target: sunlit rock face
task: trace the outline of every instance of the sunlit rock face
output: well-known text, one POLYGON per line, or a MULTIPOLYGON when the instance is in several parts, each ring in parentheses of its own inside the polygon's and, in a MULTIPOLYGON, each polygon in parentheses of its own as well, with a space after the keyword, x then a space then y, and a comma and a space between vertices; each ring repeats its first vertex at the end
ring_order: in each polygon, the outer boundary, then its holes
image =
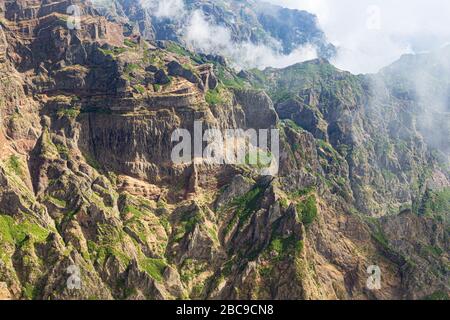
MULTIPOLYGON (((153 41, 159 32, 155 26, 174 26, 138 10, 138 1, 116 1, 115 16, 84 1, 0 1, 0 299, 403 299, 442 298, 448 297, 449 197, 448 145, 439 133, 446 121, 433 110, 428 127, 421 126, 421 117, 429 115, 430 96, 418 96, 400 70, 416 69, 427 79, 438 97, 444 97, 449 83, 433 80, 437 69, 444 73, 449 51, 423 56, 417 61, 401 61, 379 74, 359 77, 337 69, 322 58, 284 68, 235 72, 221 56, 195 53, 172 41, 153 41), (203 122, 202 135, 206 129, 279 130, 279 169, 276 175, 261 175, 261 163, 214 164, 203 162, 174 163, 172 133, 183 128, 194 138, 196 121, 203 122), (368 267, 376 265, 382 273, 381 290, 368 289, 368 267), (67 9, 73 4, 80 6, 80 28, 69 28, 67 9), (430 139, 430 127, 439 139, 430 139)), ((186 8, 200 8, 225 24, 236 18, 234 6, 248 6, 246 22, 263 26, 265 32, 275 38, 278 28, 290 28, 302 12, 282 11, 268 17, 272 9, 245 2, 186 1, 186 8)), ((259 41, 244 26, 236 34, 246 40, 259 41)))

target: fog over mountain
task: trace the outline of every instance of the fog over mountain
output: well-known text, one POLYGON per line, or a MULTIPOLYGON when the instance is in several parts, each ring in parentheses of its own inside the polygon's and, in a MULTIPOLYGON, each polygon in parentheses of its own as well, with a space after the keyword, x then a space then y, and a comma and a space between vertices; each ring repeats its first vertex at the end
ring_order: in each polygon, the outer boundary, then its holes
POLYGON ((439 48, 450 41, 450 30, 448 26, 448 19, 450 12, 450 2, 446 1, 434 0, 427 1, 415 0, 410 1, 404 0, 391 1, 387 0, 364 0, 360 1, 344 0, 340 1, 326 0, 266 0, 270 2, 285 7, 306 10, 318 16, 319 22, 329 40, 340 49, 336 58, 333 63, 340 68, 357 73, 377 72, 381 68, 397 60, 403 53, 415 53, 439 48))
POLYGON ((210 54, 217 54, 226 57, 235 68, 240 69, 275 67, 282 68, 290 65, 319 57, 330 58, 336 53, 334 47, 328 43, 324 34, 318 26, 316 17, 308 12, 301 10, 292 10, 261 1, 256 0, 240 1, 218 1, 202 0, 196 1, 174 0, 132 0, 128 1, 120 0, 113 1, 93 0, 94 5, 104 13, 105 9, 110 16, 118 15, 125 16, 134 24, 138 22, 140 31, 147 39, 160 40, 171 40, 183 43, 187 47, 195 51, 210 54))

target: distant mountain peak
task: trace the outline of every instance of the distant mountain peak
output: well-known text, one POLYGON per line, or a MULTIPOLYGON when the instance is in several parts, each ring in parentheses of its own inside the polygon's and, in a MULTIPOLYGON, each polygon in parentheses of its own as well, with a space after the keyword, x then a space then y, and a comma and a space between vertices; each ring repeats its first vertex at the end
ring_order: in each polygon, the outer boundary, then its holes
POLYGON ((289 9, 260 1, 250 0, 222 0, 218 1, 206 0, 173 0, 170 6, 162 6, 161 1, 121 0, 115 0, 107 4, 102 0, 93 0, 94 5, 99 8, 101 13, 119 19, 126 20, 127 25, 137 30, 148 40, 173 40, 198 52, 217 54, 228 56, 233 60, 240 60, 242 56, 252 56, 248 62, 244 58, 244 66, 253 67, 272 66, 278 57, 288 57, 289 61, 300 62, 315 56, 328 59, 334 56, 336 52, 335 47, 327 41, 324 33, 318 25, 316 16, 305 11, 289 9), (267 62, 263 61, 269 53, 271 55, 267 62))

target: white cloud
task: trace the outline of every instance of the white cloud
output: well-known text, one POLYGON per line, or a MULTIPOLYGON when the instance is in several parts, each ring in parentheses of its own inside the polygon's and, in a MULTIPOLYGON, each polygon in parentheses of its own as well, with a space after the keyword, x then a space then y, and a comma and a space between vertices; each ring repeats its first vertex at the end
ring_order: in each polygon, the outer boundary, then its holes
POLYGON ((418 52, 435 49, 450 41, 450 1, 438 0, 344 0, 265 0, 269 2, 291 8, 307 10, 317 15, 320 23, 330 41, 341 48, 337 57, 333 63, 339 67, 356 73, 365 72, 375 72, 399 58, 403 53, 418 52))
POLYGON ((269 66, 282 68, 300 62, 313 59, 317 57, 317 53, 315 47, 309 46, 299 47, 288 55, 283 55, 276 50, 265 45, 257 45, 250 42, 241 42, 237 43, 232 41, 231 31, 224 27, 210 23, 199 9, 192 13, 186 26, 182 32, 184 40, 191 49, 205 53, 219 54, 229 58, 233 65, 238 68, 264 68, 269 66))
POLYGON ((184 15, 185 11, 184 0, 140 0, 143 6, 151 9, 156 17, 163 18, 169 18, 171 19, 176 18, 180 18, 184 15))

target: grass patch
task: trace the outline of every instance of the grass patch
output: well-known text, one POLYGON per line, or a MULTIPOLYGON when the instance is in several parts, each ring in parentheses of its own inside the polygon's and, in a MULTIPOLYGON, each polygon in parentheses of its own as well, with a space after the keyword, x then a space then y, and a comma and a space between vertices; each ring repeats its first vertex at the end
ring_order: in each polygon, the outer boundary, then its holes
POLYGON ((140 67, 138 64, 132 63, 130 63, 126 65, 124 71, 125 74, 128 75, 133 72, 141 68, 140 67))
POLYGON ((440 257, 445 252, 440 247, 436 246, 427 246, 424 248, 426 252, 428 252, 434 256, 436 257, 440 257))
POLYGON ((56 144, 56 148, 59 154, 63 159, 68 160, 69 156, 69 150, 65 145, 61 144, 56 144))
POLYGON ((218 87, 213 90, 208 90, 205 95, 205 99, 208 104, 211 105, 217 105, 225 103, 221 95, 220 89, 218 87))
POLYGON ((313 186, 310 186, 305 188, 297 190, 289 194, 289 197, 292 198, 297 198, 305 196, 310 194, 316 190, 317 189, 313 186))
POLYGON ((258 150, 255 152, 248 153, 245 157, 245 164, 258 169, 262 169, 270 167, 273 158, 271 153, 269 151, 265 152, 261 150, 258 150))
POLYGON ((341 157, 339 153, 327 142, 323 140, 319 139, 317 141, 317 146, 321 149, 328 155, 332 158, 333 162, 339 162, 339 161, 341 157))
POLYGON ((297 212, 301 218, 302 223, 307 226, 313 223, 317 216, 317 211, 318 213, 317 207, 316 198, 314 195, 310 195, 303 201, 298 204, 297 205, 297 212))
POLYGON ((34 240, 39 243, 45 242, 50 232, 44 228, 35 223, 26 220, 22 222, 15 221, 12 217, 5 215, 0 215, 0 234, 2 241, 8 243, 18 245, 20 246, 25 240, 29 236, 34 240))
POLYGON ((185 56, 189 57, 191 53, 184 48, 177 44, 173 42, 170 42, 167 46, 166 50, 167 49, 170 52, 174 53, 181 56, 185 56))
POLYGON ((18 176, 22 176, 23 172, 22 165, 19 158, 15 155, 11 155, 9 158, 8 163, 9 168, 18 176))
POLYGON ((252 213, 256 211, 259 202, 265 191, 266 190, 260 187, 255 187, 243 196, 236 199, 231 203, 232 208, 235 210, 235 214, 225 229, 225 235, 229 233, 238 222, 240 227, 245 224, 250 218, 252 213))
POLYGON ((57 111, 57 114, 58 118, 63 118, 64 116, 70 119, 75 119, 80 114, 80 110, 78 109, 73 108, 69 108, 67 109, 61 109, 57 111))
POLYGON ((38 288, 29 283, 27 283, 23 288, 22 293, 23 297, 28 300, 32 300, 36 299, 36 298, 39 293, 39 292, 38 288))
POLYGON ((161 85, 159 84, 153 84, 153 88, 155 92, 159 92, 161 89, 161 85))
POLYGON ((203 221, 203 213, 200 211, 195 211, 191 212, 186 212, 181 216, 180 220, 180 224, 177 228, 177 230, 175 234, 174 241, 177 242, 181 240, 186 234, 192 232, 197 224, 201 224, 203 221))
POLYGON ((269 252, 270 252, 276 255, 276 260, 281 260, 291 253, 300 253, 303 249, 304 244, 302 240, 297 240, 293 234, 287 238, 275 237, 271 242, 268 248, 269 252))
POLYGON ((121 248, 121 244, 124 243, 126 235, 122 230, 110 225, 104 224, 98 224, 97 237, 97 242, 89 240, 88 243, 89 256, 91 257, 101 265, 103 265, 108 257, 113 256, 117 258, 123 266, 128 266, 131 260, 129 256, 121 248))
POLYGON ((178 44, 174 42, 169 42, 167 45, 166 50, 170 52, 174 53, 180 56, 183 56, 188 57, 193 61, 198 64, 202 64, 206 62, 205 59, 201 58, 200 56, 193 52, 191 52, 186 49, 178 44))
POLYGON ((245 87, 245 83, 244 79, 241 78, 226 70, 223 66, 219 64, 215 64, 218 78, 225 87, 229 88, 238 89, 242 89, 245 87))
POLYGON ((84 154, 84 158, 85 158, 87 164, 93 168, 97 170, 100 170, 101 168, 101 166, 99 162, 92 156, 88 154, 84 154))
POLYGON ((435 217, 441 220, 448 216, 448 214, 450 211, 450 188, 447 187, 442 190, 438 191, 433 191, 429 189, 424 194, 421 207, 419 209, 419 215, 429 216, 431 217, 435 217))
POLYGON ((133 86, 133 87, 138 93, 143 94, 144 94, 146 90, 145 89, 142 85, 138 84, 136 85, 133 86))
POLYGON ((124 45, 131 48, 135 48, 137 47, 137 43, 136 43, 129 39, 124 39, 124 45))
POLYGON ((167 263, 162 259, 146 258, 140 261, 140 266, 142 269, 144 271, 151 277, 155 280, 161 282, 163 279, 163 275, 164 271, 167 266, 167 263))
POLYGON ((119 47, 117 47, 113 49, 105 49, 99 48, 99 49, 104 55, 108 55, 114 58, 119 55, 127 51, 127 48, 119 47))
POLYGON ((390 249, 389 245, 389 241, 386 236, 382 229, 380 224, 378 220, 374 219, 370 219, 373 220, 374 220, 374 224, 375 230, 372 234, 372 238, 382 246, 385 250, 389 250, 390 249))
POLYGON ((47 195, 45 198, 45 200, 50 202, 54 204, 58 207, 62 208, 66 208, 67 204, 66 201, 58 199, 54 197, 47 195))
POLYGON ((424 300, 431 300, 435 301, 438 300, 442 301, 446 301, 450 300, 448 293, 441 291, 437 291, 432 294, 425 297, 424 300))

